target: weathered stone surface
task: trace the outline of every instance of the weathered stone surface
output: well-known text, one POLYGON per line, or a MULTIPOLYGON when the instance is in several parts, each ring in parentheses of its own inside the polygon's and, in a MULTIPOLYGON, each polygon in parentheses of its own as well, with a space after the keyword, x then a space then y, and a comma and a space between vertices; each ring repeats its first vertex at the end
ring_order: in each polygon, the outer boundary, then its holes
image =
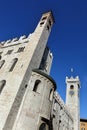
POLYGON ((0 130, 45 130, 43 129, 50 130, 79 130, 79 108, 80 110, 79 103, 79 79, 78 77, 74 78, 66 78, 67 89, 66 100, 66 104, 64 103, 59 94, 55 91, 56 89, 56 85, 54 81, 49 75, 51 67, 53 57, 52 54, 46 45, 48 40, 49 35, 51 31, 52 26, 54 22, 54 19, 51 11, 43 14, 34 32, 27 37, 25 35, 20 37, 19 39, 15 38, 14 39, 1 42, 0 49, 0 130), (72 93, 72 91, 70 95, 70 85, 72 89, 74 85, 74 90, 75 94, 72 93))
POLYGON ((39 68, 47 42, 51 29, 53 22, 53 18, 50 11, 47 13, 42 15, 42 17, 38 24, 38 25, 33 33, 28 37, 23 36, 18 39, 16 37, 15 39, 4 42, 4 44, 0 47, 0 51, 2 51, 2 59, 0 60, 5 60, 5 62, 3 66, 0 70, 0 80, 6 80, 6 84, 1 93, 0 98, 0 130, 4 129, 5 130, 11 130, 15 121, 17 114, 23 98, 24 94, 26 90, 25 86, 28 84, 30 77, 32 69, 37 68, 39 68), (10 68, 12 64, 12 60, 15 58, 19 59, 18 60, 13 70, 14 71, 9 72, 10 68), (44 23, 43 25, 39 24, 43 21, 42 19, 45 15, 47 17, 44 21, 44 23), (50 24, 49 29, 48 31, 47 27, 49 23, 49 18, 51 21, 51 26, 50 24), (20 48, 23 47, 24 49, 23 53, 22 51, 18 52, 19 47, 20 48), (8 50, 12 50, 12 52, 11 54, 7 54, 8 50))

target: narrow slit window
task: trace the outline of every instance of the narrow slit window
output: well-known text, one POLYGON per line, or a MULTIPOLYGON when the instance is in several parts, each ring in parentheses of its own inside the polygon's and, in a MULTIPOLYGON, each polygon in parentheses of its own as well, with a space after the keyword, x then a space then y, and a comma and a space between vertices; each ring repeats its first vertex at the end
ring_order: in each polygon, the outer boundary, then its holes
POLYGON ((51 27, 51 20, 49 20, 49 24, 51 27))
POLYGON ((5 60, 1 60, 3 61, 0 61, 0 69, 1 69, 5 62, 5 60))
POLYGON ((49 32, 49 26, 47 24, 47 29, 49 32))
POLYGON ((12 60, 10 67, 9 72, 13 71, 14 68, 18 60, 18 58, 16 58, 12 60))
POLYGON ((37 92, 38 87, 41 82, 40 80, 36 80, 35 84, 34 85, 33 91, 36 92, 37 92))
POLYGON ((0 92, 1 94, 2 90, 4 87, 6 83, 6 80, 2 80, 1 82, 0 80, 0 92))
POLYGON ((26 89, 28 85, 26 83, 25 87, 26 89))
POLYGON ((42 26, 44 23, 45 22, 41 22, 40 25, 42 26))
POLYGON ((48 17, 46 16, 41 19, 44 20, 48 17))
POLYGON ((0 61, 2 57, 0 54, 0 61))
POLYGON ((50 92, 49 98, 51 102, 53 99, 53 89, 51 89, 50 92))

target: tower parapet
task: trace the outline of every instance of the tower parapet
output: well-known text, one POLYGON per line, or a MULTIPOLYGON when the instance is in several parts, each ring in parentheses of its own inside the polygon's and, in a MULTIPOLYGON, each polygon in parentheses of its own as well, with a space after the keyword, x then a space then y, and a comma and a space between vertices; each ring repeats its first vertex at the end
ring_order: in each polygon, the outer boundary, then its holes
POLYGON ((66 76, 66 84, 69 83, 73 83, 77 82, 80 87, 80 81, 79 76, 76 76, 75 79, 72 75, 70 78, 66 76))
POLYGON ((12 39, 8 39, 10 40, 0 42, 0 45, 3 45, 1 47, 3 48, 11 46, 15 45, 14 46, 18 44, 28 43, 30 39, 31 34, 27 37, 26 35, 20 36, 18 39, 17 37, 12 39))

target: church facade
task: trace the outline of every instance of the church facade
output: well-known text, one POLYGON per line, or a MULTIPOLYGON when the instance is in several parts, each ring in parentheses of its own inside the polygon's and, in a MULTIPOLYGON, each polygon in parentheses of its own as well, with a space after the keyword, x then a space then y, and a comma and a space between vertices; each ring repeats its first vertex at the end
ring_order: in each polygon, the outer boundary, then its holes
POLYGON ((19 38, 14 38, 14 39, 1 42, 0 47, 0 130, 79 130, 79 124, 80 120, 79 113, 80 109, 79 102, 79 95, 80 83, 78 75, 76 78, 70 77, 71 78, 66 77, 66 102, 65 104, 56 90, 57 87, 55 82, 53 78, 49 75, 52 63, 53 56, 50 50, 47 46, 47 42, 53 25, 54 23, 54 18, 52 12, 48 12, 43 14, 34 32, 27 37, 26 36, 22 36, 18 39, 19 38))

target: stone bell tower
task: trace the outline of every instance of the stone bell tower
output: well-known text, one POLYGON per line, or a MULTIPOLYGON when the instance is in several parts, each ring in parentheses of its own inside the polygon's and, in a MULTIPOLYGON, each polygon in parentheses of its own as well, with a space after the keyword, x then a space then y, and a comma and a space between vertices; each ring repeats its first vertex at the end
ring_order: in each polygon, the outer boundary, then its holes
POLYGON ((67 85, 66 92, 66 104, 68 107, 73 117, 74 121, 74 130, 79 130, 79 126, 80 116, 80 104, 79 93, 80 85, 80 81, 78 76, 74 78, 74 77, 71 76, 70 78, 66 77, 66 87, 67 85))

